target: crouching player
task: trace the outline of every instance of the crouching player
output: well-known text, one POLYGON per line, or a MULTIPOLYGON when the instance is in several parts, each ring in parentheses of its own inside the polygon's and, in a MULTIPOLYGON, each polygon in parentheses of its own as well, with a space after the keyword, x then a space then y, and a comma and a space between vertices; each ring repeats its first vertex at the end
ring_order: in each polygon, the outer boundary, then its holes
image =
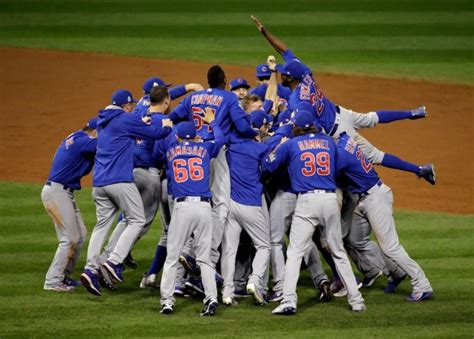
POLYGON ((202 316, 213 316, 218 308, 217 289, 215 279, 215 268, 211 262, 210 256, 212 237, 212 218, 211 193, 209 189, 210 169, 211 159, 216 157, 224 143, 224 137, 219 127, 214 121, 214 114, 206 109, 205 119, 213 128, 215 140, 204 142, 196 136, 196 129, 193 122, 182 122, 177 127, 177 137, 167 138, 168 145, 166 155, 168 167, 172 173, 170 177, 175 204, 171 221, 168 232, 167 255, 162 277, 160 290, 161 296, 161 314, 171 314, 174 310, 174 294, 177 269, 179 262, 179 256, 187 240, 193 235, 196 260, 200 267, 205 295, 202 316))

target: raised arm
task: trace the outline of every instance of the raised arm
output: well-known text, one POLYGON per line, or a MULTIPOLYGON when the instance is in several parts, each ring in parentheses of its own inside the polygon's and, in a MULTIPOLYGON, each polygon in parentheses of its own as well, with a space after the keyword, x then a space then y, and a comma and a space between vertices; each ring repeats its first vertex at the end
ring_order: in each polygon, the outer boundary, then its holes
POLYGON ((265 28, 258 18, 257 18, 253 15, 251 15, 251 19, 255 22, 257 28, 260 32, 278 53, 283 54, 288 48, 288 46, 280 39, 272 34, 267 30, 265 28))

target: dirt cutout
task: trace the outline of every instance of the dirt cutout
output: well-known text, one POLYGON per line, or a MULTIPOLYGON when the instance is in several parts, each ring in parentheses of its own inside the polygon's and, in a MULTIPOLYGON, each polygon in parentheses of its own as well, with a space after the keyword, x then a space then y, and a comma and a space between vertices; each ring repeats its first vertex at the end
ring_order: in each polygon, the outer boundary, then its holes
MULTIPOLYGON (((112 92, 119 88, 130 89, 137 98, 141 98, 143 81, 150 76, 158 76, 174 84, 198 82, 206 87, 206 76, 210 63, 154 60, 134 57, 122 57, 97 54, 0 47, 1 100, 2 104, 0 155, 1 163, 0 180, 24 182, 42 182, 47 178, 54 152, 62 139, 72 132, 79 129, 102 108, 108 104, 112 92)), ((457 213, 474 213, 473 192, 474 177, 472 140, 473 126, 474 86, 439 84, 420 81, 386 79, 373 77, 320 74, 316 73, 316 77, 326 95, 339 105, 360 112, 365 112, 383 109, 409 109, 424 105, 428 108, 429 118, 413 121, 407 120, 379 126, 360 132, 381 150, 418 164, 435 163, 439 183, 434 187, 412 174, 378 167, 377 171, 394 192, 396 208, 457 213)), ((223 65, 229 83, 235 76, 245 77, 252 85, 255 78, 255 68, 223 65)), ((90 177, 83 179, 83 184, 90 185, 90 177)), ((262 63, 266 56, 262 54, 262 63)))

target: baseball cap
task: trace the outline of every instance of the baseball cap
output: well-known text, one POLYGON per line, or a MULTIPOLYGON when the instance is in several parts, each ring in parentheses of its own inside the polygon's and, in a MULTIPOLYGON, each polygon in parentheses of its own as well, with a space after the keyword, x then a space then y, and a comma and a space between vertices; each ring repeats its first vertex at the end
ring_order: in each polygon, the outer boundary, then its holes
POLYGON ((98 118, 96 117, 91 119, 87 122, 86 127, 90 129, 96 129, 97 127, 98 118))
POLYGON ((234 90, 242 87, 247 89, 251 87, 250 86, 245 79, 241 78, 235 78, 237 79, 233 79, 230 84, 230 90, 232 91, 234 90))
POLYGON ((283 123, 284 124, 285 124, 289 122, 291 118, 291 112, 288 110, 283 110, 285 111, 280 112, 277 118, 277 124, 283 123))
POLYGON ((178 124, 176 128, 176 132, 179 138, 186 139, 192 139, 196 137, 196 128, 194 124, 195 123, 190 121, 186 121, 178 124))
POLYGON ((302 101, 297 104, 295 111, 297 113, 300 111, 306 111, 310 112, 313 116, 314 117, 316 117, 316 108, 308 102, 306 101, 302 101))
POLYGON ((302 128, 309 128, 314 126, 314 119, 312 114, 308 111, 300 110, 300 111, 296 113, 295 120, 295 125, 302 128))
POLYGON ((250 113, 250 121, 253 128, 255 128, 259 129, 265 124, 269 121, 268 120, 266 112, 263 110, 256 110, 250 113))
POLYGON ((267 64, 261 64, 256 67, 256 77, 266 77, 271 76, 271 71, 268 66, 267 64))
POLYGON ((115 91, 112 96, 112 104, 115 105, 120 106, 124 105, 128 103, 132 103, 136 102, 133 98, 132 94, 130 91, 122 89, 118 89, 120 90, 115 91))
POLYGON ((157 77, 153 77, 146 80, 143 85, 143 90, 145 94, 149 94, 152 88, 156 86, 162 86, 167 87, 171 86, 171 84, 167 84, 161 79, 157 77))
POLYGON ((296 59, 291 59, 293 60, 287 61, 284 65, 278 64, 276 66, 276 70, 282 74, 284 74, 298 80, 302 80, 305 74, 306 70, 304 66, 300 61, 296 59))

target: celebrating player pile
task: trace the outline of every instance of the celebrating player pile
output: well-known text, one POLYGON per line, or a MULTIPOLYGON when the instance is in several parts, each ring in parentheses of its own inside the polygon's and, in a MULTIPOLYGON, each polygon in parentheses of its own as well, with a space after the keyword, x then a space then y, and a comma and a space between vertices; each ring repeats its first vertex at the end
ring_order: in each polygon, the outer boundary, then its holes
POLYGON ((134 245, 149 229, 160 206, 163 232, 150 267, 143 277, 140 288, 155 288, 160 285, 162 315, 175 313, 175 296, 192 295, 203 300, 202 316, 213 316, 217 313, 219 289, 225 306, 237 306, 239 297, 252 296, 255 304, 261 306, 271 302, 281 302, 271 313, 279 315, 294 315, 297 311, 297 286, 302 259, 306 262, 321 302, 330 302, 333 297, 346 296, 352 311, 363 312, 367 308, 358 288, 371 286, 383 275, 388 276, 385 293, 392 293, 407 276, 410 280, 414 291, 405 299, 412 303, 431 298, 433 290, 421 267, 410 257, 399 242, 392 211, 393 195, 374 170, 374 164, 414 173, 435 186, 436 178, 433 165, 419 166, 379 150, 358 133, 360 129, 403 119, 426 118, 426 107, 405 111, 354 112, 332 102, 323 93, 310 70, 281 40, 270 33, 256 17, 252 16, 259 32, 283 58, 285 64, 277 64, 275 57, 269 56, 266 64, 257 66, 258 86, 252 90, 244 78, 233 79, 228 92, 225 72, 217 65, 210 67, 207 76, 209 89, 193 83, 172 88, 159 78, 149 78, 144 85, 144 96, 136 107, 132 94, 126 90, 115 91, 110 104, 81 131, 71 134, 62 142, 54 159, 52 169, 42 193, 43 202, 56 227, 61 243, 47 274, 44 289, 68 293, 81 284, 93 295, 102 296, 101 288, 114 289, 122 282, 124 265, 137 268, 130 252, 134 245), (97 211, 97 223, 90 238, 86 264, 80 282, 70 278, 85 235, 84 226, 72 192, 80 188, 80 178, 90 171, 95 156, 93 195, 97 211), (103 251, 103 246, 118 212, 122 216, 103 251), (193 91, 171 113, 170 101, 193 91), (364 276, 362 282, 353 274, 349 257, 364 276), (322 266, 321 255, 330 267, 332 283, 322 266), (285 264, 284 245, 285 234, 289 239, 285 264), (273 282, 270 290, 268 273, 271 266, 273 282), (369 240, 372 229, 379 244, 369 240), (163 269, 161 284, 156 280, 163 269))

